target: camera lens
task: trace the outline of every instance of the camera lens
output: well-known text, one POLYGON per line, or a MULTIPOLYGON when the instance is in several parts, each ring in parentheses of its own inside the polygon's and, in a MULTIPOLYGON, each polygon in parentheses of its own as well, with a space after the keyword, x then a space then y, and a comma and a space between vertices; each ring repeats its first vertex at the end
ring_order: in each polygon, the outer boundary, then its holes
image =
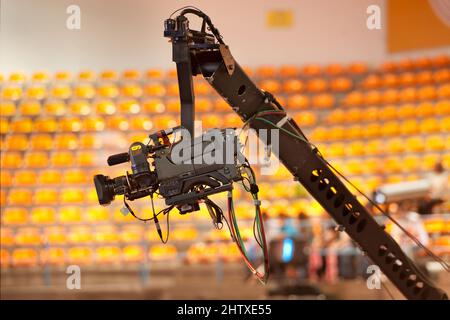
POLYGON ((99 202, 99 204, 104 205, 110 204, 112 200, 113 200, 115 195, 114 190, 114 184, 113 180, 106 176, 100 174, 94 176, 94 182, 99 202))

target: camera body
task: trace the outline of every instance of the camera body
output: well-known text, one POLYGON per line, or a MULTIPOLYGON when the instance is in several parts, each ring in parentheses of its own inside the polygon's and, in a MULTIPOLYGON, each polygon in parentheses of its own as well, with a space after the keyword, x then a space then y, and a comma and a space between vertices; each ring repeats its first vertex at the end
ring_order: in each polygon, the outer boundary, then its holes
POLYGON ((180 128, 159 131, 149 136, 151 144, 146 145, 140 142, 132 143, 127 153, 116 154, 108 158, 108 165, 114 165, 130 161, 132 172, 115 178, 110 178, 100 174, 93 177, 100 205, 108 205, 113 201, 116 195, 123 195, 128 200, 133 200, 147 196, 156 192, 165 199, 166 204, 177 206, 181 213, 198 210, 198 201, 208 196, 217 193, 232 190, 232 182, 242 180, 239 167, 245 162, 245 158, 240 152, 240 146, 234 129, 212 129, 206 132, 201 136, 191 140, 188 132, 180 128), (178 131, 182 132, 180 140, 172 144, 169 139, 169 135, 177 133, 178 131), (147 159, 152 159, 151 163, 147 159))

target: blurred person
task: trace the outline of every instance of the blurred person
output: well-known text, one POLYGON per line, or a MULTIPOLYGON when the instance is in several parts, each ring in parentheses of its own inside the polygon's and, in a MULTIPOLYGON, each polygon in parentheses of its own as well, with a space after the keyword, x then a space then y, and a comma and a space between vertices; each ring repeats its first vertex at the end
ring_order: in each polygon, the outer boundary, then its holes
POLYGON ((445 202, 448 198, 448 173, 446 172, 442 163, 439 162, 435 164, 433 172, 427 178, 430 184, 430 191, 428 196, 422 202, 419 206, 418 212, 421 214, 429 214, 433 213, 433 208, 445 202))

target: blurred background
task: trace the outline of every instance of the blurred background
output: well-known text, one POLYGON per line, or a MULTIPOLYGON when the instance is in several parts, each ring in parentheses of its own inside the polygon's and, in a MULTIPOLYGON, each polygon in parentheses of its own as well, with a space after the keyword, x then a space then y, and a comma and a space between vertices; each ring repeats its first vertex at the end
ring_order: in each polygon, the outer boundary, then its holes
MULTIPOLYGON (((369 290, 366 283, 370 262, 344 233, 338 232, 333 221, 283 167, 270 177, 257 173, 271 254, 272 278, 267 286, 260 285, 248 271, 226 229, 215 230, 206 210, 185 215, 172 214, 169 244, 161 245, 153 223, 143 223, 121 213, 121 198, 108 207, 99 206, 92 180, 94 174, 122 175, 129 166, 106 167, 107 156, 126 151, 131 142, 145 139, 152 132, 179 124, 179 103, 177 82, 171 55, 171 46, 163 36, 163 20, 183 5, 196 5, 210 16, 237 60, 260 87, 273 93, 328 160, 351 179, 353 183, 379 203, 434 252, 448 261, 450 250, 450 212, 448 171, 450 167, 450 0, 431 0, 255 1, 167 1, 122 0, 108 1, 4 0, 0 2, 1 266, 1 299, 93 299, 117 298, 152 299, 263 299, 270 298, 349 299, 386 299, 402 297, 385 278, 380 289, 369 290), (81 289, 67 289, 67 269, 71 265, 81 266, 81 289), (74 11, 67 9, 73 4, 79 8, 79 28, 70 28, 74 11)), ((242 127, 242 122, 202 78, 195 81, 197 117, 205 128, 242 127)), ((432 279, 448 292, 450 288, 450 276, 378 212, 367 205, 379 221, 432 279)), ((236 212, 253 260, 259 261, 252 230, 254 211, 251 200, 240 188, 236 188, 236 212)), ((150 201, 139 200, 132 203, 138 215, 151 216, 150 201)), ((156 208, 164 208, 164 202, 157 199, 156 208)), ((214 198, 223 205, 224 196, 214 198)))

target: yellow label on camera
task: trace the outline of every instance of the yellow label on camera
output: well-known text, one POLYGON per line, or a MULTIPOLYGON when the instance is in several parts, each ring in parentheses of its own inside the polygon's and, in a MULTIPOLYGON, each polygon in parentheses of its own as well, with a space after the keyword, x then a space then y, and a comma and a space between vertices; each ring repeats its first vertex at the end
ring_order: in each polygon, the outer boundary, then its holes
POLYGON ((135 151, 141 149, 141 145, 134 145, 136 146, 132 146, 131 149, 133 151, 135 151))

